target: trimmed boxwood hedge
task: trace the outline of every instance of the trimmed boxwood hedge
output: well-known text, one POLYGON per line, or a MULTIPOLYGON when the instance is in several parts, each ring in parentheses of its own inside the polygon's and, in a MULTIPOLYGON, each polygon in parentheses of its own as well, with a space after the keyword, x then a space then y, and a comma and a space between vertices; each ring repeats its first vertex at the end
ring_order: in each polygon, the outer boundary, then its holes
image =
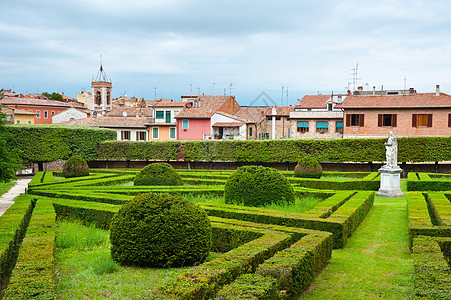
POLYGON ((140 173, 138 173, 134 179, 134 186, 152 186, 156 185, 167 186, 176 186, 183 185, 183 181, 181 177, 170 164, 166 163, 152 163, 143 168, 140 173))
POLYGON ((20 156, 23 162, 48 162, 55 161, 59 159, 66 159, 75 154, 79 155, 88 161, 96 159, 99 155, 98 148, 100 142, 108 140, 115 140, 117 136, 116 130, 77 126, 49 125, 40 124, 38 125, 11 125, 5 126, 5 130, 12 133, 7 141, 8 150, 17 149, 21 151, 20 156))
MULTIPOLYGON (((386 138, 379 138, 375 139, 369 138, 333 139, 329 140, 319 139, 262 140, 258 141, 240 141, 236 140, 218 141, 179 141, 157 142, 104 142, 99 145, 99 154, 98 159, 125 160, 173 160, 196 161, 210 161, 267 162, 296 162, 306 155, 314 156, 318 161, 348 162, 346 161, 362 162, 385 161, 385 146, 386 138)), ((407 137, 398 139, 398 162, 424 162, 447 161, 451 160, 451 137, 407 137)))

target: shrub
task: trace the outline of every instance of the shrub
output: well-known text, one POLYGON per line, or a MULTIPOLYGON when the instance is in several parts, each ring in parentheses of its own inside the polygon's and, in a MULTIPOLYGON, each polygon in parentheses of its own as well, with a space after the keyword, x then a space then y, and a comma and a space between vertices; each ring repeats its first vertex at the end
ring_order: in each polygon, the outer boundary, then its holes
POLYGON ((281 204, 286 203, 294 203, 295 199, 294 194, 294 190, 286 178, 275 169, 261 166, 244 166, 239 168, 230 176, 225 185, 224 192, 225 203, 232 204, 241 204, 247 206, 264 206, 268 204, 277 203, 281 204))
POLYGON ((139 195, 126 204, 114 215, 111 225, 110 237, 112 246, 111 253, 114 260, 122 264, 140 266, 163 267, 174 267, 192 265, 203 262, 209 253, 211 244, 211 226, 209 218, 204 210, 182 197, 164 193, 148 193, 139 195))
POLYGON ((178 173, 174 170, 172 166, 167 163, 153 163, 143 168, 141 172, 135 177, 134 181, 134 185, 138 186, 149 185, 156 185, 171 186, 182 185, 183 181, 178 173))
POLYGON ((89 168, 87 163, 81 156, 77 155, 72 155, 66 162, 63 167, 63 173, 64 177, 68 178, 75 177, 88 176, 89 174, 89 168))
POLYGON ((311 178, 321 178, 322 172, 322 167, 320 163, 314 157, 310 156, 306 156, 297 163, 294 170, 294 176, 296 177, 311 178))

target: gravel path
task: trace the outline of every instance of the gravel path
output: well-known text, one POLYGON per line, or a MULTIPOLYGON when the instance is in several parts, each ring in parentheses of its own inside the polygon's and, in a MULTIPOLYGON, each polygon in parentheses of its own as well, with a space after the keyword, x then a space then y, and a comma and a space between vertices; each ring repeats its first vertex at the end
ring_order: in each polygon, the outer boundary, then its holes
POLYGON ((25 193, 26 188, 28 188, 28 183, 31 181, 32 177, 22 177, 18 179, 16 183, 7 193, 3 194, 0 198, 0 216, 2 216, 7 209, 13 204, 14 204, 14 199, 18 196, 23 193, 25 193))

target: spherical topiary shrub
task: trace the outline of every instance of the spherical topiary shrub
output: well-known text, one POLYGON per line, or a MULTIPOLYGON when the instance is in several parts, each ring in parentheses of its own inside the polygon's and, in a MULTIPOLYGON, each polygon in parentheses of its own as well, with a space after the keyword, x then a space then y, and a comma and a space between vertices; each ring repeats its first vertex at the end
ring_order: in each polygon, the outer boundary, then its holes
POLYGON ((313 178, 320 178, 322 175, 322 167, 320 163, 314 157, 310 156, 306 156, 298 162, 299 163, 295 166, 294 173, 295 178, 296 177, 313 178))
POLYGON ((281 174, 275 169, 262 166, 244 166, 237 169, 226 181, 224 193, 225 203, 232 204, 241 204, 247 206, 262 206, 273 203, 292 203, 295 201, 294 190, 286 177, 281 174))
POLYGON ((113 217, 110 230, 111 250, 112 258, 121 264, 139 266, 162 267, 169 267, 188 266, 203 262, 209 253, 211 245, 211 224, 206 212, 201 208, 184 198, 166 193, 148 193, 139 195, 124 205, 113 217))
POLYGON ((163 185, 168 186, 179 185, 183 185, 183 181, 178 173, 177 173, 172 166, 167 163, 152 163, 141 170, 141 171, 134 179, 134 185, 138 186, 149 185, 163 185))
POLYGON ((68 178, 73 177, 88 176, 89 174, 89 168, 87 163, 81 156, 77 155, 72 155, 66 162, 63 167, 63 173, 64 177, 68 178))

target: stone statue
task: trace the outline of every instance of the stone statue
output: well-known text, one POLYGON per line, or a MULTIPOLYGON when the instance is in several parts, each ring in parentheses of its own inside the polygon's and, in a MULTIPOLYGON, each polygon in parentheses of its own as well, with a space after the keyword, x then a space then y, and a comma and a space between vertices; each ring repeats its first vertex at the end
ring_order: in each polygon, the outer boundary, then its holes
POLYGON ((397 164, 397 141, 392 132, 390 131, 388 139, 389 140, 385 143, 384 143, 386 150, 386 163, 383 167, 390 168, 399 168, 397 164))

